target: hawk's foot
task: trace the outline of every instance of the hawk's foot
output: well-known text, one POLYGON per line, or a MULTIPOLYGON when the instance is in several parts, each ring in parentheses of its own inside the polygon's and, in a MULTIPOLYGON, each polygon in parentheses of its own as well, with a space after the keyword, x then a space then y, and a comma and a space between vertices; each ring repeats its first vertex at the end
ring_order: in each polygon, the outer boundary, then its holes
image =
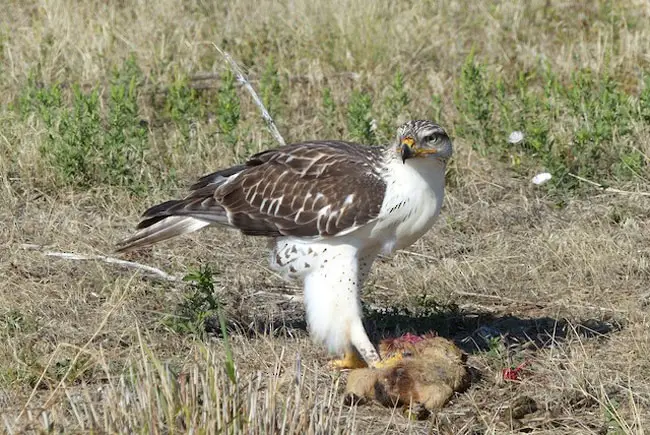
POLYGON ((329 361, 328 365, 331 369, 338 370, 349 370, 353 369, 364 368, 368 366, 366 362, 361 359, 356 351, 350 350, 345 352, 342 359, 337 359, 329 361))
POLYGON ((404 357, 402 353, 398 353, 396 354, 388 357, 377 361, 372 364, 371 365, 372 368, 376 368, 379 369, 393 366, 399 362, 404 359, 404 357))

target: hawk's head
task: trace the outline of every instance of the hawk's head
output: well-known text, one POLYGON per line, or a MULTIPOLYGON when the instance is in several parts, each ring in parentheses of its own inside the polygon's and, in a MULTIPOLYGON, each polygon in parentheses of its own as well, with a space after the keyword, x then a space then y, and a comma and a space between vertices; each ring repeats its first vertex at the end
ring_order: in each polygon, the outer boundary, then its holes
POLYGON ((428 120, 413 120, 405 123, 398 128, 397 139, 397 150, 400 154, 403 162, 410 158, 433 158, 446 161, 452 156, 453 152, 452 142, 442 127, 428 120))

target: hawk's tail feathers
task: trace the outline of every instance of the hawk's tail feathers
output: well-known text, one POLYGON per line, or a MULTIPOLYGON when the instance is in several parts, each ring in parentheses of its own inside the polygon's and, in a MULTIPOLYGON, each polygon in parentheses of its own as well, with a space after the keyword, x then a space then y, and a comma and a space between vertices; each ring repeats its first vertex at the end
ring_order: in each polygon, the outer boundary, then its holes
POLYGON ((140 229, 131 237, 119 243, 116 252, 120 253, 127 252, 154 244, 180 235, 196 231, 211 224, 212 222, 188 216, 168 216, 150 225, 140 229))
POLYGON ((220 224, 229 225, 226 211, 214 198, 210 192, 200 195, 194 194, 184 200, 172 200, 154 206, 145 211, 134 235, 118 244, 117 252, 126 252, 172 238, 184 234, 196 231, 211 224, 220 224))
POLYGON ((118 244, 117 252, 126 252, 162 241, 184 234, 196 231, 211 224, 217 224, 232 226, 226 210, 215 198, 215 191, 247 167, 244 165, 238 165, 203 176, 190 188, 191 192, 185 199, 167 201, 153 206, 145 211, 134 235, 118 244))

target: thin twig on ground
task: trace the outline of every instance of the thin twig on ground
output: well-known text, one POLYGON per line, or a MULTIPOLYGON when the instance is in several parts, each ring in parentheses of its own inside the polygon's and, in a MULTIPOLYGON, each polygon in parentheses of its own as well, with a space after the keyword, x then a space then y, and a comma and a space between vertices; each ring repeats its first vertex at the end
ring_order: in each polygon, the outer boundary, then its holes
POLYGON ((291 302, 304 302, 304 296, 297 294, 292 294, 282 293, 263 291, 258 291, 250 295, 251 297, 262 296, 267 296, 280 298, 286 301, 291 302))
POLYGON ((28 250, 35 250, 42 251, 42 255, 70 260, 85 261, 98 261, 111 264, 115 264, 127 268, 139 270, 152 277, 171 282, 175 282, 182 281, 182 278, 174 275, 169 274, 157 268, 139 263, 101 255, 94 255, 78 254, 66 252, 48 251, 43 251, 43 246, 28 244, 22 244, 21 247, 28 250))
POLYGON ((488 299, 509 303, 512 303, 531 306, 538 308, 545 308, 549 306, 559 306, 571 308, 581 308, 601 311, 621 313, 628 313, 629 311, 620 309, 584 304, 569 304, 562 302, 530 302, 497 295, 479 293, 454 290, 453 293, 460 296, 472 297, 488 299))
POLYGON ((614 188, 608 187, 604 185, 585 178, 572 173, 568 173, 568 175, 578 180, 599 188, 605 192, 610 193, 622 194, 631 195, 636 195, 650 197, 650 192, 643 192, 627 191, 614 188))
POLYGON ((417 257, 426 259, 428 260, 439 261, 440 259, 433 256, 413 251, 405 250, 400 250, 398 252, 417 257))
POLYGON ((273 119, 265 107, 257 93, 251 85, 241 69, 230 55, 215 44, 212 44, 215 48, 225 59, 228 62, 231 69, 236 76, 239 83, 241 83, 250 94, 261 112, 262 117, 266 123, 269 130, 279 145, 285 145, 286 143, 279 131, 273 119))

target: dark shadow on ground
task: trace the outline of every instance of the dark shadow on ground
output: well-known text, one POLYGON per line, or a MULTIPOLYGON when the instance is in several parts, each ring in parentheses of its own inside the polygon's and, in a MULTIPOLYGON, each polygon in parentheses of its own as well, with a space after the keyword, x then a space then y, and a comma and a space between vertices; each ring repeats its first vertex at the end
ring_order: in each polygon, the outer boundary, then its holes
MULTIPOLYGON (((226 304, 225 309, 225 315, 229 332, 250 337, 265 335, 284 338, 306 336, 307 330, 304 307, 300 299, 288 300, 281 298, 274 298, 267 294, 264 299, 259 297, 254 304, 246 303, 226 304)), ((222 335, 218 319, 214 316, 205 320, 205 329, 207 333, 220 337, 222 335)))
MULTIPOLYGON (((610 335, 625 327, 624 321, 602 314, 597 318, 568 319, 545 316, 525 317, 489 311, 490 306, 482 310, 470 311, 453 305, 411 309, 405 308, 378 308, 365 305, 364 310, 364 325, 373 343, 377 344, 385 337, 398 337, 406 333, 420 335, 432 332, 449 339, 473 358, 468 360, 466 367, 470 376, 470 385, 477 385, 477 391, 483 390, 480 403, 495 411, 492 415, 504 420, 505 424, 520 425, 523 429, 536 428, 561 427, 580 409, 582 414, 596 412, 588 408, 598 408, 598 403, 592 396, 575 389, 568 389, 557 395, 557 402, 548 404, 552 418, 546 417, 544 409, 537 403, 546 403, 546 399, 524 394, 513 395, 514 390, 507 387, 500 388, 491 377, 485 384, 480 384, 493 367, 495 371, 512 369, 532 360, 538 351, 580 339, 595 341, 608 340, 610 335), (519 403, 533 404, 526 408, 519 407, 519 403), (494 350, 497 358, 484 358, 491 355, 494 350), (513 417, 515 412, 522 412, 520 417, 513 417)), ((302 301, 270 303, 258 300, 256 307, 250 306, 229 313, 230 327, 233 333, 254 336, 261 334, 274 337, 307 337, 307 332, 302 301)), ((480 412, 474 410, 474 405, 443 414, 446 420, 435 420, 445 427, 465 427, 466 421, 481 421, 480 412)), ((593 426, 594 431, 601 431, 599 423, 593 426)), ((615 397, 616 390, 612 390, 607 397, 615 397)), ((581 427, 587 427, 590 423, 581 423, 581 427)), ((499 379, 505 379, 505 370, 499 379)))
POLYGON ((523 346, 532 346, 539 349, 564 341, 569 337, 594 338, 603 337, 624 327, 623 322, 612 318, 600 319, 586 319, 578 321, 551 317, 523 318, 511 315, 498 315, 491 313, 462 311, 452 306, 415 312, 405 309, 364 309, 364 321, 367 331, 373 342, 377 342, 387 336, 396 337, 408 332, 414 334, 424 334, 430 332, 452 340, 467 353, 483 352, 489 349, 496 339, 508 348, 523 346))
MULTIPOLYGON (((456 305, 419 309, 415 311, 405 308, 390 308, 382 309, 363 306, 365 326, 371 340, 375 343, 386 337, 396 337, 408 332, 419 335, 431 332, 454 341, 462 349, 469 354, 487 351, 497 343, 513 351, 520 347, 541 349, 564 341, 570 337, 575 337, 594 339, 602 338, 623 328, 624 321, 609 317, 569 320, 561 318, 543 317, 524 318, 511 315, 502 315, 489 312, 460 310, 456 305)), ((261 334, 277 337, 290 337, 305 336, 307 332, 304 309, 301 301, 284 301, 279 303, 235 310, 227 314, 229 328, 233 333, 253 336, 261 334)), ((216 318, 214 322, 206 321, 206 331, 220 336, 220 329, 216 318)))

